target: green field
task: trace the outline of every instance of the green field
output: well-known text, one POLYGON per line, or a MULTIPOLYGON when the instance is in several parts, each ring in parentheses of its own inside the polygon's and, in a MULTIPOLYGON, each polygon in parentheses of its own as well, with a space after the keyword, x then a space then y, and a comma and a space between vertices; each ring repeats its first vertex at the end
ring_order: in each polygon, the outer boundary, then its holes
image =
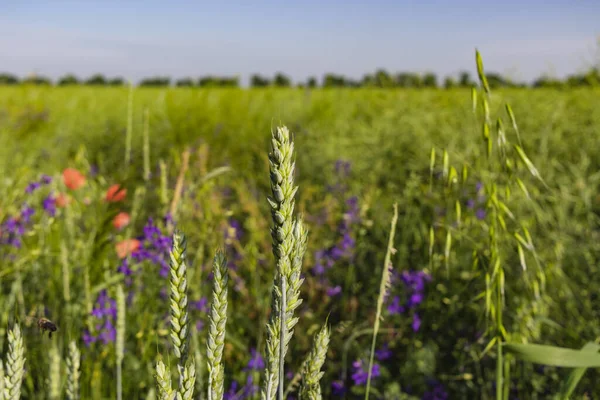
MULTIPOLYGON (((221 247, 230 261, 228 318, 224 352, 225 393, 236 383, 239 391, 249 381, 259 386, 263 368, 251 348, 265 356, 265 341, 275 260, 271 247, 271 215, 266 197, 271 194, 268 158, 273 130, 284 124, 292 132, 296 162, 296 213, 302 214, 309 233, 297 326, 288 351, 286 386, 298 372, 315 335, 326 320, 332 332, 321 384, 324 398, 363 398, 366 384, 360 379, 368 360, 394 203, 398 204, 392 278, 378 337, 370 398, 495 399, 498 365, 506 377, 502 397, 540 400, 559 392, 572 369, 532 364, 507 350, 499 364, 495 339, 511 343, 537 343, 576 349, 600 339, 598 296, 600 252, 600 89, 510 89, 492 91, 489 103, 492 153, 488 156, 482 132, 482 90, 474 113, 470 90, 273 89, 134 88, 112 88, 0 87, 0 230, 0 352, 4 361, 9 351, 7 334, 17 320, 21 326, 26 352, 23 398, 66 398, 70 341, 75 340, 81 353, 81 399, 117 398, 118 335, 123 334, 122 391, 125 399, 158 398, 155 367, 159 357, 175 371, 176 360, 170 339, 168 257, 170 229, 164 217, 174 209, 173 220, 187 237, 188 291, 190 302, 191 357, 196 363, 196 396, 206 396, 206 350, 213 285, 212 258, 221 247), (152 254, 129 260, 130 273, 124 274, 115 247, 119 241, 144 235, 152 254), (115 309, 104 298, 116 299, 118 288, 124 289, 125 329, 114 337, 115 309), (85 185, 75 190, 66 188, 61 173, 70 166, 86 176, 85 185), (33 317, 45 316, 60 326, 51 339, 39 333, 33 317), (104 201, 106 189, 117 182, 128 188, 125 200, 112 203, 104 201), (68 193, 72 202, 49 213, 48 195, 68 193), (130 213, 131 223, 119 230, 111 224, 118 211, 130 213), (423 271, 430 278, 412 286, 404 271, 423 271), (28 194, 25 187, 44 174, 54 178, 28 194), (24 231, 16 235, 7 224, 18 214, 24 231), (497 119, 501 118, 508 145, 498 142, 497 119), (518 143, 535 167, 525 164, 513 145, 518 143), (518 125, 518 136, 504 105, 509 102, 518 125), (147 219, 152 218, 161 241, 151 236, 147 219), (511 173, 502 168, 506 159, 513 161, 511 173), (22 217, 27 206, 36 211, 29 218, 22 217), (431 171, 431 148, 436 149, 431 171), (329 262, 322 272, 315 267, 329 262)), ((590 367, 571 397, 598 396, 598 371, 590 367)), ((600 366, 591 352, 588 366, 600 366)))

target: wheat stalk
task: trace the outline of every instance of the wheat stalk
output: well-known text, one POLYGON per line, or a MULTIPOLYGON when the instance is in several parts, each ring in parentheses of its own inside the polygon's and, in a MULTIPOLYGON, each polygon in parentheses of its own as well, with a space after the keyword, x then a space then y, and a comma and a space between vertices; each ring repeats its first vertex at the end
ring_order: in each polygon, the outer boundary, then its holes
POLYGON ((222 400, 224 393, 224 368, 222 364, 222 358, 224 346, 227 317, 227 284, 228 280, 227 271, 227 261, 224 253, 219 251, 215 255, 213 263, 213 299, 209 319, 210 327, 207 345, 207 362, 209 375, 208 396, 209 400, 222 400))
POLYGON ((308 357, 303 366, 302 373, 302 381, 300 389, 300 400, 320 400, 322 397, 320 384, 320 380, 324 374, 321 370, 326 358, 330 337, 330 331, 325 324, 315 336, 313 347, 308 357))
POLYGON ((75 341, 71 341, 69 345, 69 356, 66 361, 67 367, 67 388, 66 392, 68 400, 79 400, 79 389, 80 367, 80 353, 75 341))
POLYGON ((271 313, 267 329, 266 363, 263 386, 260 397, 264 400, 273 400, 279 387, 279 396, 283 398, 283 389, 284 361, 288 345, 293 333, 293 329, 298 320, 292 315, 302 301, 299 297, 299 289, 303 281, 300 277, 303 256, 306 249, 306 239, 307 235, 300 220, 294 221, 293 216, 295 202, 294 197, 297 189, 294 185, 294 176, 295 164, 293 160, 293 143, 290 138, 290 133, 286 127, 278 127, 272 135, 272 150, 269 155, 271 187, 272 195, 268 200, 271 207, 273 225, 271 232, 274 253, 276 261, 276 267, 273 285, 271 313))
POLYGON ((171 336, 175 354, 178 359, 180 365, 184 365, 188 355, 188 333, 189 333, 187 285, 187 267, 185 262, 186 252, 186 237, 179 231, 175 231, 173 235, 173 246, 170 255, 170 280, 171 294, 170 298, 171 308, 171 336))
POLYGON ((57 346, 54 344, 50 350, 50 357, 49 380, 49 395, 50 399, 58 399, 60 396, 60 383, 61 377, 60 373, 61 359, 57 346))
POLYGON ((21 396, 21 388, 24 372, 24 367, 26 359, 24 355, 25 351, 20 325, 16 324, 8 333, 8 338, 9 348, 6 365, 6 369, 4 383, 4 400, 19 400, 21 396))
POLYGON ((171 378, 170 374, 162 360, 158 360, 156 368, 156 378, 158 386, 158 395, 160 400, 173 400, 174 395, 171 386, 171 378))

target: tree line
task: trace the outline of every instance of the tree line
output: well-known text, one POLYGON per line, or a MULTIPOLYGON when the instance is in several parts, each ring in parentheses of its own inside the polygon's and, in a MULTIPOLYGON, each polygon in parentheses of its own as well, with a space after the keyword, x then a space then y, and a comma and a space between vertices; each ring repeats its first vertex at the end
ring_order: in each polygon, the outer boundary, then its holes
MULTIPOLYGON (((469 72, 461 72, 456 78, 447 76, 441 82, 436 74, 430 73, 423 74, 403 72, 394 74, 381 69, 372 74, 367 74, 358 80, 349 78, 342 75, 330 73, 325 74, 319 83, 317 77, 311 77, 303 82, 294 84, 289 76, 279 72, 272 77, 254 74, 250 78, 250 86, 255 88, 264 87, 306 87, 311 88, 356 87, 401 88, 440 88, 471 87, 476 84, 469 72)), ((491 88, 542 87, 575 87, 598 86, 600 82, 600 68, 591 68, 586 73, 570 75, 564 80, 543 76, 528 84, 514 81, 497 73, 487 73, 487 79, 491 88)), ((0 73, 0 85, 14 85, 23 84, 69 86, 77 85, 98 86, 124 86, 127 82, 120 77, 110 78, 100 74, 96 74, 86 79, 80 79, 71 74, 62 77, 55 81, 43 76, 30 76, 23 79, 11 74, 0 73)), ((140 80, 138 86, 146 87, 164 87, 168 86, 185 87, 240 87, 239 77, 217 76, 206 76, 198 79, 190 78, 173 79, 165 76, 156 76, 140 80)))

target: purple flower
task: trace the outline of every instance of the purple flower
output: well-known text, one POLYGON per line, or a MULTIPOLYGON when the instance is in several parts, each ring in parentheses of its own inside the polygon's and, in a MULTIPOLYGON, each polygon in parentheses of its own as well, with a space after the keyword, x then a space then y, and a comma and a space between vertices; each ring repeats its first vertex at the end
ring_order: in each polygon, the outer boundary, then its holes
POLYGON ((439 382, 435 380, 431 380, 427 383, 430 387, 429 390, 424 393, 422 399, 425 400, 445 400, 449 398, 448 394, 445 390, 444 386, 439 382))
POLYGON ((337 380, 332 382, 332 391, 333 395, 338 396, 343 396, 346 392, 344 384, 345 383, 341 380, 337 380))
POLYGON ((391 358, 393 354, 391 350, 389 348, 387 344, 386 344, 380 349, 375 351, 375 356, 379 361, 383 361, 387 360, 391 358))
POLYGON ((334 169, 337 174, 343 177, 344 177, 348 176, 350 172, 351 164, 350 162, 339 159, 335 162, 335 166, 334 169))
POLYGON ((198 300, 199 301, 194 301, 190 302, 190 306, 195 309, 202 312, 207 313, 209 308, 208 303, 207 297, 203 297, 198 300))
MULTIPOLYGON (((353 363, 354 374, 353 372, 352 377, 354 385, 358 386, 366 384, 368 377, 368 372, 366 371, 365 364, 362 360, 358 360, 353 363)), ((380 366, 376 363, 374 363, 371 370, 371 380, 379 376, 380 376, 380 366)))
POLYGON ((475 207, 475 200, 473 199, 468 199, 466 203, 467 207, 467 208, 472 209, 475 207))
POLYGON ((419 331, 421 324, 421 320, 418 314, 414 312, 413 319, 411 326, 414 332, 415 332, 419 331))
POLYGON ((35 181, 28 184, 25 190, 26 193, 30 194, 34 192, 36 190, 41 187, 41 183, 35 181))
POLYGON ((21 211, 21 220, 23 224, 26 224, 30 222, 31 218, 31 216, 36 212, 33 208, 26 205, 25 204, 21 211))
POLYGON ((398 296, 394 296, 394 297, 391 304, 389 304, 387 308, 388 312, 392 315, 396 314, 400 314, 404 313, 405 309, 400 303, 400 297, 398 296))
POLYGON ((45 211, 51 216, 55 216, 56 212, 56 203, 55 199, 52 194, 51 192, 47 197, 45 197, 42 203, 42 206, 45 211))
POLYGON ((99 340, 106 344, 116 341, 116 330, 114 326, 117 311, 116 308, 116 301, 108 297, 106 290, 102 290, 99 294, 94 308, 90 314, 100 322, 95 326, 96 335, 86 329, 83 334, 84 343, 88 346, 93 343, 99 340))
POLYGON ((259 352, 257 352, 256 348, 251 348, 250 353, 251 353, 251 357, 245 369, 243 370, 262 370, 265 366, 264 360, 259 352))
POLYGON ((477 192, 481 191, 481 190, 483 187, 483 183, 479 181, 479 182, 476 183, 476 190, 477 192))
POLYGON ((50 184, 52 181, 52 177, 48 175, 44 174, 41 177, 41 183, 47 185, 45 184, 50 184))
POLYGON ((481 220, 485 219, 486 215, 486 213, 485 209, 481 208, 478 208, 476 212, 476 218, 480 220, 481 220))
POLYGON ((342 291, 342 290, 341 286, 337 285, 338 286, 327 288, 327 294, 329 297, 333 297, 341 293, 342 291))

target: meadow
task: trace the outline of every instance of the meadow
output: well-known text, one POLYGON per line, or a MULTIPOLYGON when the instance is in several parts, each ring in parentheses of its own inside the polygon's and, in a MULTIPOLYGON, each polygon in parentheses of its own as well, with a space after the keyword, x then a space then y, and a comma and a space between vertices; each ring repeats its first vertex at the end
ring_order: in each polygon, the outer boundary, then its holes
MULTIPOLYGON (((5 387, 16 384, 7 372, 11 354, 24 348, 23 398, 163 399, 165 377, 183 373, 187 357, 195 367, 194 398, 206 398, 210 391, 227 399, 259 398, 265 371, 272 367, 266 340, 274 337, 269 329, 272 287, 278 285, 280 253, 272 248, 288 243, 269 228, 281 218, 301 217, 308 236, 300 265, 303 282, 295 295, 303 300, 292 312, 299 318, 286 355, 285 380, 286 397, 311 388, 306 374, 311 371, 324 398, 364 398, 368 386, 372 399, 494 399, 599 398, 600 334, 598 301, 600 246, 600 90, 596 88, 483 90, 453 89, 292 89, 72 87, 23 86, 0 87, 0 344, 5 387), (277 200, 273 182, 282 183, 267 155, 287 143, 282 125, 289 129, 293 142, 295 209, 283 217, 272 215, 268 194, 277 200), (38 332, 37 319, 46 316, 59 327, 51 336, 38 332), (184 310, 189 333, 174 329, 173 317, 182 318, 184 310), (302 369, 316 337, 313 371, 302 369), (174 331, 190 342, 183 359, 174 331), (178 289, 188 296, 172 303, 178 289), (534 348, 528 343, 562 347, 534 348), (220 336, 226 315, 226 336, 220 336)), ((291 200, 286 190, 277 207, 291 200)), ((299 286, 297 275, 286 277, 299 286)))

